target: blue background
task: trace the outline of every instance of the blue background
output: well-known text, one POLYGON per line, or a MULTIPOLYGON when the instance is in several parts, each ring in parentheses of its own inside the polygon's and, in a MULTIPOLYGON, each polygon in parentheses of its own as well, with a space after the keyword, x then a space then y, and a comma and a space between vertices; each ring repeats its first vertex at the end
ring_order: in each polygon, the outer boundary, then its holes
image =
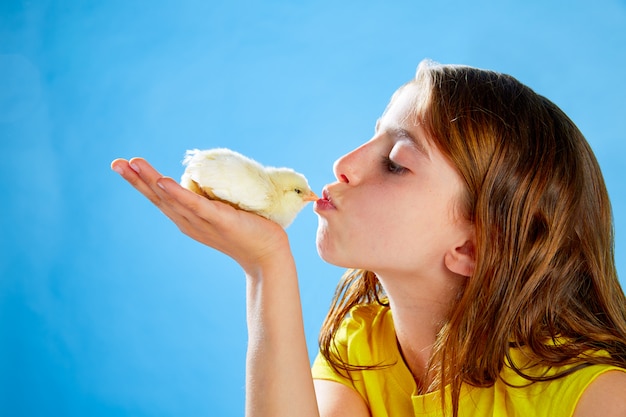
MULTIPOLYGON (((623 179, 626 123, 626 4, 625 0, 567 1, 523 0, 517 1, 254 1, 5 1, 0 4, 0 196, 0 416, 243 416, 246 331, 243 275, 233 261, 189 239, 108 167, 115 157, 144 156, 166 175, 180 177, 185 149, 227 146, 269 165, 289 166, 305 173, 316 192, 332 179, 332 161, 371 137, 375 123, 394 90, 412 77, 418 62, 427 57, 445 63, 469 64, 512 74, 562 107, 588 137, 604 172, 615 212, 617 262, 623 284, 626 271, 626 184, 623 179)), ((316 336, 341 271, 317 258, 314 242, 316 219, 309 205, 288 230, 299 270, 310 356, 316 353, 316 336)))

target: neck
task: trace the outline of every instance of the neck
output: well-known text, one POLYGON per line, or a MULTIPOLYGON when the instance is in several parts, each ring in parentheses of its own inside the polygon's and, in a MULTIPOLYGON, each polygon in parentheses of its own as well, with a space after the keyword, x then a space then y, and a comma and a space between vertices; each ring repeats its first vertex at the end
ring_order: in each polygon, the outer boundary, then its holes
POLYGON ((429 365, 437 336, 443 325, 447 320, 460 288, 462 281, 456 276, 451 276, 447 279, 435 280, 423 280, 413 277, 405 280, 377 275, 388 297, 393 316, 396 335, 402 355, 418 386, 422 390, 427 390, 435 376, 429 373, 429 365))

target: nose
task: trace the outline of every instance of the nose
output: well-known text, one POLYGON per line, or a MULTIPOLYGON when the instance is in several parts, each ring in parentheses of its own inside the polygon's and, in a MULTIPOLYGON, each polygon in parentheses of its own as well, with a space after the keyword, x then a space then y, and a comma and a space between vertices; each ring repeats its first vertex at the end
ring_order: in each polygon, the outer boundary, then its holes
POLYGON ((345 173, 345 163, 344 163, 346 155, 345 155, 338 159, 337 159, 333 165, 333 171, 336 178, 341 182, 346 183, 350 183, 349 177, 345 173))
POLYGON ((348 153, 336 160, 333 166, 333 171, 336 178, 341 182, 354 185, 359 182, 362 178, 366 163, 364 158, 367 154, 366 147, 367 143, 348 153))

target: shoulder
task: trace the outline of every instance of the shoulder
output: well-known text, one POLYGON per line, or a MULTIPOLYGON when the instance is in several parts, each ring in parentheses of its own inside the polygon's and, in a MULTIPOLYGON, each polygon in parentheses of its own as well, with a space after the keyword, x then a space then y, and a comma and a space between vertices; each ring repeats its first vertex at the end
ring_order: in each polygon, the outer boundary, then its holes
POLYGON ((380 343, 388 339, 392 335, 395 341, 395 331, 391 314, 390 308, 379 304, 366 304, 353 307, 343 321, 336 335, 336 342, 349 344, 354 343, 360 346, 364 342, 371 340, 376 340, 380 343))
POLYGON ((380 325, 384 322, 387 315, 390 315, 390 308, 386 306, 375 303, 376 304, 366 304, 358 305, 352 308, 345 321, 348 323, 358 324, 362 326, 370 327, 380 325))
MULTIPOLYGON (((626 369, 607 364, 595 364, 584 366, 575 363, 558 367, 548 367, 537 365, 532 365, 527 356, 524 362, 524 352, 512 350, 511 356, 517 368, 522 370, 531 378, 549 377, 547 381, 529 383, 528 379, 516 373, 508 364, 502 371, 501 378, 496 384, 502 392, 506 392, 509 397, 515 404, 515 408, 522 408, 534 411, 528 415, 585 417, 600 415, 604 417, 615 416, 626 417, 626 369), (564 375, 553 379, 549 378, 558 375, 564 375)), ((598 351, 593 355, 602 356, 609 356, 605 351, 598 351)))
MULTIPOLYGON (((378 304, 367 304, 353 307, 344 319, 332 338, 331 353, 340 361, 346 364, 361 366, 373 366, 388 361, 389 351, 397 348, 395 344, 395 333, 389 308, 378 304)), ((327 363, 319 354, 314 364, 314 369, 321 369, 322 365, 327 363)))
POLYGON ((583 392, 573 415, 573 417, 582 417, 602 415, 604 417, 626 417, 626 370, 611 370, 597 376, 587 387, 583 392))

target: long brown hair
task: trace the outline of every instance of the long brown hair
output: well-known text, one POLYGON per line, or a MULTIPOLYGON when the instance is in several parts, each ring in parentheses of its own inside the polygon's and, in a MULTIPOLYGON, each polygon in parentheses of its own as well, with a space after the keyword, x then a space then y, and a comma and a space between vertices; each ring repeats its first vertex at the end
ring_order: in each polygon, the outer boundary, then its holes
MULTIPOLYGON (((415 112, 434 144, 452 162, 465 182, 465 194, 461 201, 464 213, 474 226, 476 235, 476 266, 450 316, 439 333, 431 360, 431 369, 437 374, 433 388, 451 388, 453 415, 457 416, 460 391, 463 383, 481 387, 490 386, 496 381, 506 363, 531 382, 558 378, 590 364, 610 364, 626 368, 626 300, 618 280, 614 259, 614 241, 612 215, 608 195, 599 166, 589 145, 574 123, 553 103, 508 75, 462 66, 446 66, 425 61, 420 64, 415 79, 409 83, 419 86, 420 96, 415 98, 415 112), (533 364, 550 367, 572 365, 566 372, 542 378, 526 374, 509 357, 510 348, 524 346, 533 364), (604 349, 610 356, 587 354, 604 349)), ((343 363, 333 352, 333 336, 352 306, 364 303, 382 302, 384 293, 374 274, 368 271, 348 271, 340 283, 320 336, 320 351, 336 370, 344 372, 362 368, 343 363)))

